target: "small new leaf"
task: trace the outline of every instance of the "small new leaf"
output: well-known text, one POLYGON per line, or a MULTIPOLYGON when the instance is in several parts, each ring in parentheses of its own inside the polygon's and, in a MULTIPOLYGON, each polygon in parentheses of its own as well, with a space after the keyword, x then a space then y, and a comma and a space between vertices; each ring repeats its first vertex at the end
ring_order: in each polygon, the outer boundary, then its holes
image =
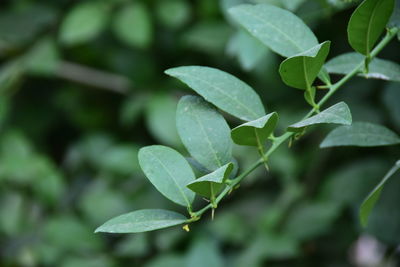
POLYGON ((186 84, 205 99, 224 111, 240 119, 247 121, 253 120, 265 115, 264 107, 257 93, 248 85, 232 75, 217 69, 199 66, 186 66, 166 70, 165 73, 180 80, 186 84))
POLYGON ((194 199, 194 193, 186 188, 186 184, 187 184, 195 179, 194 174, 189 164, 181 154, 174 150, 168 147, 159 145, 154 145, 141 148, 138 156, 140 165, 143 171, 152 184, 154 185, 159 192, 172 201, 183 206, 190 206, 194 199))
POLYGON ((283 82, 289 86, 300 89, 304 89, 306 90, 311 87, 312 83, 314 82, 320 71, 329 52, 330 46, 330 41, 326 41, 321 44, 317 45, 306 51, 289 58, 288 58, 281 63, 279 70, 283 82))
POLYGON ((151 231, 155 230, 169 227, 185 223, 188 219, 186 217, 178 213, 166 210, 158 209, 145 209, 143 210, 139 210, 118 216, 108 221, 96 229, 95 232, 120 233, 135 233, 151 231))
POLYGON ((331 132, 327 136, 320 145, 321 148, 329 147, 342 146, 354 146, 369 147, 378 146, 395 145, 400 143, 400 139, 398 135, 390 130, 383 126, 370 123, 366 122, 356 122, 349 126, 341 126, 335 129, 331 132))
POLYGON ((398 160, 395 164, 388 172, 381 181, 370 193, 366 198, 361 205, 359 213, 361 224, 364 227, 368 226, 367 225, 369 216, 371 212, 379 198, 382 190, 384 186, 387 182, 400 168, 400 160, 398 160))
POLYGON ((185 96, 179 101, 176 116, 176 124, 180 138, 191 155, 203 166, 210 170, 214 170, 222 166, 231 161, 232 155, 232 142, 230 138, 230 128, 221 114, 213 107, 202 98, 197 96, 185 96))
POLYGON ((233 141, 237 144, 242 145, 253 146, 257 146, 261 143, 264 143, 268 138, 275 128, 278 120, 278 115, 275 111, 258 119, 253 121, 248 122, 238 126, 231 131, 231 136, 233 141))
POLYGON ((225 182, 228 178, 234 167, 232 163, 229 163, 211 173, 199 178, 192 182, 187 185, 188 188, 198 194, 210 199, 214 197, 220 192, 223 187, 225 182))
POLYGON ((348 39, 350 44, 354 50, 364 55, 368 56, 389 20, 394 8, 394 0, 365 0, 358 6, 351 16, 348 26, 348 39))
POLYGON ((250 5, 246 4, 233 7, 229 11, 235 21, 245 28, 250 33, 272 50, 284 57, 290 57, 303 52, 317 45, 318 45, 318 40, 310 29, 302 20, 292 13, 286 10, 268 4, 250 5))
POLYGON ((290 125, 288 128, 289 131, 301 131, 303 128, 311 125, 329 123, 348 125, 351 125, 352 121, 352 118, 350 110, 346 103, 340 102, 328 108, 314 116, 294 124, 290 125))

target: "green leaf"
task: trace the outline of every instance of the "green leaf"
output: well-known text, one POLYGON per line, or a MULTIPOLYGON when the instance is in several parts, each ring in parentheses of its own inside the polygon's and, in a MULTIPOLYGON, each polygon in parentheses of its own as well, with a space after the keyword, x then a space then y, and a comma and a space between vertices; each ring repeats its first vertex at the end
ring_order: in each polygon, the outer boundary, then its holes
POLYGON ((250 33, 275 52, 285 57, 290 57, 310 49, 318 44, 318 41, 314 34, 302 20, 292 13, 286 10, 271 5, 263 4, 258 5, 242 5, 231 8, 229 11, 233 18, 250 33))
POLYGON ((298 130, 311 125, 326 123, 330 123, 347 125, 351 125, 352 117, 348 106, 344 102, 340 102, 328 108, 314 116, 294 124, 290 125, 288 128, 289 131, 298 131, 298 130))
POLYGON ((119 39, 123 42, 130 46, 135 47, 144 48, 149 46, 152 40, 152 24, 150 15, 148 10, 145 5, 135 2, 124 6, 118 11, 114 19, 113 28, 114 32, 119 39))
POLYGON ((384 186, 387 182, 393 175, 395 173, 400 169, 400 160, 398 160, 395 164, 387 173, 377 186, 372 190, 366 198, 361 205, 359 213, 361 224, 364 227, 368 226, 367 225, 369 216, 371 212, 379 198, 382 190, 384 186))
MULTIPOLYGON (((369 78, 379 79, 400 82, 400 65, 394 62, 377 58, 374 58, 369 64, 369 73, 359 73, 358 75, 362 77, 369 78)), ((364 57, 360 54, 352 52, 354 53, 346 53, 338 56, 328 61, 325 65, 325 67, 329 73, 341 74, 345 75, 355 68, 362 62, 364 61, 364 57)))
POLYGON ((278 120, 278 115, 275 111, 258 119, 253 121, 248 122, 238 126, 231 131, 231 136, 233 141, 237 144, 241 145, 254 146, 258 146, 266 141, 275 128, 278 120))
POLYGON ((180 27, 184 25, 190 19, 191 15, 190 4, 183 0, 178 0, 162 1, 162 0, 157 2, 157 8, 156 12, 158 17, 164 26, 169 27, 175 29, 180 27), (171 14, 175 14, 172 17, 171 14))
POLYGON ((249 121, 256 119, 265 115, 265 110, 259 97, 253 89, 245 83, 232 75, 214 68, 198 66, 186 66, 176 68, 168 69, 165 73, 171 76, 179 79, 207 100, 222 110, 240 119, 249 121))
POLYGON ((328 85, 329 84, 331 84, 331 80, 328 72, 325 66, 323 66, 320 71, 318 75, 318 78, 323 82, 328 85))
POLYGON ((145 174, 150 181, 156 188, 160 192, 166 197, 177 204, 184 206, 190 206, 194 199, 194 193, 186 188, 186 184, 187 184, 195 179, 194 174, 189 164, 182 155, 181 155, 176 151, 168 147, 159 145, 150 146, 141 148, 138 155, 140 165, 145 174))
POLYGON ((241 30, 233 35, 228 44, 227 49, 228 53, 234 56, 236 56, 240 64, 243 69, 248 71, 254 69, 267 55, 271 54, 270 50, 266 47, 257 39, 252 36, 246 31, 241 30))
POLYGON ((74 7, 66 16, 62 22, 60 30, 60 41, 66 45, 71 45, 80 44, 89 41, 97 36, 105 27, 108 17, 109 8, 101 2, 91 1, 89 2, 84 2, 74 7))
POLYGON ((187 219, 186 217, 178 213, 166 210, 156 209, 146 209, 142 210, 139 210, 118 216, 108 221, 96 229, 95 232, 122 233, 136 233, 156 230, 173 226, 185 223, 187 219))
POLYGON ((230 138, 230 129, 223 116, 219 113, 208 103, 198 96, 183 96, 178 104, 176 119, 176 124, 180 138, 191 155, 203 166, 210 170, 214 170, 222 166, 231 161, 232 155, 232 142, 230 138))
POLYGON ((320 146, 321 148, 339 146, 354 146, 369 147, 376 146, 395 145, 400 143, 400 139, 397 134, 386 128, 386 127, 366 122, 356 122, 349 126, 342 126, 335 129, 331 132, 328 135, 323 141, 320 146))
POLYGON ((197 267, 202 267, 206 266, 211 267, 219 267, 228 266, 224 261, 223 256, 215 239, 211 237, 206 237, 203 235, 193 241, 189 250, 186 255, 186 261, 184 266, 197 267))
POLYGON ((394 0, 365 0, 359 5, 353 13, 350 19, 347 30, 349 43, 355 51, 368 56, 385 27, 392 13, 394 6, 394 0))
POLYGON ((283 82, 289 86, 294 87, 300 89, 305 89, 310 88, 312 84, 318 75, 322 67, 329 52, 330 45, 330 41, 325 41, 325 42, 314 47, 304 52, 292 57, 288 58, 281 63, 279 70, 283 82))
POLYGON ((229 176, 233 169, 233 163, 228 163, 211 173, 201 177, 192 182, 187 185, 188 188, 198 194, 211 199, 220 192, 223 187, 226 180, 229 176))

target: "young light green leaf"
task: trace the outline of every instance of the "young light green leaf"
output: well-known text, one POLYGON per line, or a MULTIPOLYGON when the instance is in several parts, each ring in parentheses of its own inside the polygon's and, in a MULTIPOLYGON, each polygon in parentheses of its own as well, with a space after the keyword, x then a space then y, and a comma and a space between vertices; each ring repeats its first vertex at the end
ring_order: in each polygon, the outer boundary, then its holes
POLYGON ((150 44, 152 37, 152 27, 151 18, 148 9, 142 3, 136 2, 127 5, 123 7, 117 12, 113 25, 113 29, 116 35, 120 40, 133 47, 137 47, 142 48, 146 47, 150 44))
POLYGON ((139 163, 143 171, 152 184, 156 187, 156 189, 173 202, 183 206, 190 206, 194 199, 194 193, 186 188, 186 184, 187 184, 195 179, 194 174, 189 164, 182 155, 181 155, 176 151, 168 147, 159 145, 154 145, 141 148, 138 155, 139 163))
POLYGON ((314 116, 294 124, 290 125, 288 128, 289 131, 297 131, 307 126, 318 124, 326 123, 330 123, 347 125, 351 125, 352 118, 349 107, 344 102, 340 102, 328 108, 314 116))
POLYGON ((169 227, 185 223, 187 219, 186 217, 178 213, 166 210, 158 209, 146 209, 142 210, 139 210, 118 216, 108 221, 96 229, 95 233, 99 232, 116 233, 135 233, 151 231, 155 230, 169 227))
POLYGON ((384 186, 387 182, 394 174, 396 172, 400 169, 400 160, 398 160, 395 164, 387 173, 381 181, 370 193, 366 198, 361 205, 359 213, 361 224, 364 227, 366 227, 368 222, 368 218, 371 212, 379 198, 382 190, 384 186))
POLYGON ((198 194, 208 198, 212 198, 220 192, 223 187, 226 180, 229 176, 233 169, 233 163, 229 163, 219 168, 213 172, 199 178, 192 182, 187 185, 188 188, 198 194))
POLYGON ((179 101, 176 116, 176 124, 180 138, 191 155, 203 166, 210 170, 214 170, 222 166, 231 161, 232 155, 232 143, 230 137, 230 129, 223 116, 219 113, 208 103, 198 96, 185 96, 179 101))
POLYGON ((310 88, 312 84, 318 75, 322 67, 329 52, 330 45, 330 41, 325 41, 325 42, 295 56, 288 58, 281 63, 279 70, 281 77, 285 84, 292 87, 300 89, 305 89, 310 88))
POLYGON ((318 75, 318 78, 323 82, 328 85, 331 84, 331 80, 328 72, 325 66, 323 66, 320 71, 318 75))
POLYGON ((265 110, 259 97, 253 89, 245 83, 232 75, 214 68, 198 66, 186 66, 182 67, 174 68, 165 71, 166 74, 179 79, 207 100, 222 110, 234 116, 247 121, 256 119, 265 115, 265 110))
POLYGON ((365 0, 356 8, 351 17, 347 29, 349 42, 353 49, 358 52, 365 55, 369 55, 372 49, 385 27, 392 13, 394 6, 394 0, 365 0))
POLYGON ((290 57, 310 49, 318 44, 317 38, 304 22, 294 14, 288 11, 271 5, 263 4, 257 5, 242 5, 231 8, 229 11, 233 18, 250 33, 275 52, 285 57, 290 57))
POLYGON ((241 145, 254 146, 258 146, 266 141, 275 128, 278 120, 278 115, 275 111, 258 119, 253 121, 248 122, 238 126, 231 131, 231 136, 233 141, 237 144, 241 145))
POLYGON ((60 32, 60 41, 66 45, 73 45, 83 43, 88 41, 96 37, 105 27, 108 17, 109 7, 103 3, 95 1, 81 3, 74 7, 66 16, 63 21, 61 25, 60 32))
POLYGON ((349 126, 342 126, 335 129, 331 132, 328 135, 323 141, 320 146, 322 148, 328 147, 343 146, 354 146, 369 147, 376 146, 395 145, 400 143, 400 139, 397 134, 386 128, 386 127, 366 122, 356 122, 349 126))
MULTIPOLYGON (((360 73, 357 75, 367 78, 372 78, 400 82, 400 65, 394 62, 377 58, 374 58, 369 64, 369 73, 360 73)), ((348 73, 358 65, 364 61, 364 57, 360 54, 352 52, 354 53, 346 53, 338 56, 328 61, 325 65, 325 67, 329 73, 342 74, 344 75, 348 73)))

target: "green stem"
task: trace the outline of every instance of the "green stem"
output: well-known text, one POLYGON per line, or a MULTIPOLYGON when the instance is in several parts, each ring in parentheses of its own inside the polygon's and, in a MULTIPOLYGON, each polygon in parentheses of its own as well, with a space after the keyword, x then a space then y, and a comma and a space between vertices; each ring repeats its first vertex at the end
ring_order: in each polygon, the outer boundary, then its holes
MULTIPOLYGON (((272 146, 268 150, 262 157, 246 170, 234 179, 230 181, 232 182, 216 197, 215 202, 217 204, 232 190, 248 175, 258 167, 264 163, 264 158, 268 158, 279 146, 287 140, 294 135, 294 132, 287 132, 282 135, 273 139, 272 146)), ((317 107, 320 108, 336 91, 354 76, 363 70, 364 64, 364 59, 350 72, 330 87, 330 89, 327 94, 323 97, 309 113, 303 117, 303 120, 308 118, 318 111, 317 107)), ((385 36, 378 44, 373 50, 370 54, 371 61, 391 40, 392 40, 399 30, 398 28, 393 28, 388 30, 385 36)), ((198 211, 191 213, 192 218, 198 218, 205 212, 214 206, 210 203, 198 211)), ((191 219, 187 220, 190 221, 191 219)))
POLYGON ((265 155, 264 148, 257 131, 257 129, 254 129, 255 134, 257 143, 257 147, 260 155, 264 163, 265 168, 267 172, 269 172, 269 168, 267 164, 267 159, 269 158, 265 157, 265 155))

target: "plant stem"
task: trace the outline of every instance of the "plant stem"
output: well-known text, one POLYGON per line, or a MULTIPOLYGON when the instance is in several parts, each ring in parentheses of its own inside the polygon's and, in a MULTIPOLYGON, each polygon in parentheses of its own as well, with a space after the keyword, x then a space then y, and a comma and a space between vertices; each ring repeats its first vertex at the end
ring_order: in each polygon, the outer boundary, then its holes
MULTIPOLYGON (((230 181, 232 182, 216 197, 215 202, 217 204, 231 191, 235 189, 235 188, 245 177, 262 164, 264 163, 264 159, 269 157, 278 147, 288 139, 294 135, 294 132, 287 132, 282 135, 273 139, 272 146, 268 150, 262 157, 246 170, 234 179, 230 181)), ((313 114, 318 111, 316 107, 320 108, 336 91, 354 76, 359 73, 363 69, 364 65, 364 59, 353 70, 347 74, 337 82, 331 86, 328 92, 316 105, 311 111, 304 116, 302 120, 306 119, 313 115, 313 114)), ((385 36, 378 44, 373 50, 370 54, 371 60, 390 42, 399 30, 398 28, 393 28, 388 30, 385 36)), ((214 206, 210 203, 198 211, 191 213, 192 217, 199 217, 205 212, 214 206)))

